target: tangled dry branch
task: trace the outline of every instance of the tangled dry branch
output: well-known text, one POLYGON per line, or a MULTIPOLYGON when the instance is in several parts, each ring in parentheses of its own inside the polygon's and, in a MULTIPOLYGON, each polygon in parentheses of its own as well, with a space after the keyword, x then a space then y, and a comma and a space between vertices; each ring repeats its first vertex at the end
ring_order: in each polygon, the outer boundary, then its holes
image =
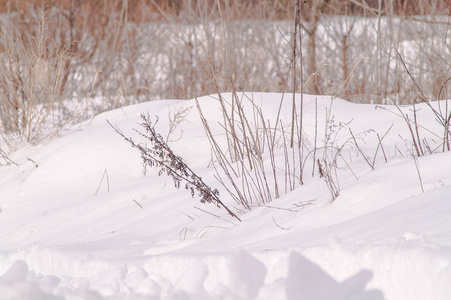
POLYGON ((239 217, 228 208, 219 198, 219 191, 208 186, 185 162, 180 156, 176 155, 168 145, 163 137, 156 131, 154 126, 158 119, 153 123, 149 114, 142 114, 141 117, 143 121, 140 125, 145 129, 145 133, 135 130, 140 135, 150 141, 151 145, 150 148, 137 143, 130 137, 125 136, 121 130, 108 122, 113 129, 128 142, 130 143, 132 147, 137 148, 141 153, 141 157, 145 165, 159 168, 159 175, 165 174, 173 178, 174 184, 176 188, 180 188, 183 182, 185 185, 185 189, 189 190, 193 198, 197 192, 202 203, 212 203, 219 207, 223 207, 230 215, 240 221, 239 217))

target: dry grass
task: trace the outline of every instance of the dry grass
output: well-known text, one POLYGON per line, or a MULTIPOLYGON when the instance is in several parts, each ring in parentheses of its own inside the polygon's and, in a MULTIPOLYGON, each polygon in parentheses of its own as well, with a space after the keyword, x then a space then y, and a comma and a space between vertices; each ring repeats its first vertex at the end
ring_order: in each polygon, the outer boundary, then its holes
POLYGON ((137 148, 141 153, 141 157, 145 166, 159 168, 159 175, 165 174, 173 179, 174 185, 177 189, 182 186, 189 191, 192 197, 199 195, 201 203, 212 203, 218 207, 223 208, 233 217, 240 221, 239 217, 226 206, 219 198, 219 191, 208 186, 186 163, 183 158, 174 153, 165 140, 155 129, 154 126, 158 119, 154 123, 148 114, 141 114, 142 121, 141 125, 145 132, 136 131, 151 143, 151 147, 144 146, 140 144, 135 143, 133 139, 124 135, 120 129, 108 122, 115 132, 125 139, 132 147, 137 148))
POLYGON ((1 118, 0 129, 4 140, 23 140, 33 143, 37 143, 47 137, 57 134, 71 119, 76 114, 71 112, 70 116, 63 116, 62 103, 71 87, 67 77, 73 57, 67 49, 61 47, 55 42, 48 38, 47 31, 46 15, 42 12, 39 16, 39 25, 34 36, 22 36, 12 22, 2 28, 0 40, 4 52, 0 53, 0 114, 1 118))

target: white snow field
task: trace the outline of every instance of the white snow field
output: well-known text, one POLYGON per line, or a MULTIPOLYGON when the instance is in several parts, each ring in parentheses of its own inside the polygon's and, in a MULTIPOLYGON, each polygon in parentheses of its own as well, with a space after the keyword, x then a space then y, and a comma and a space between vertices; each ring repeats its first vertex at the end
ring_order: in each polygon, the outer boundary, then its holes
MULTIPOLYGON (((89 299, 198 299, 381 300, 451 300, 451 152, 443 152, 441 147, 443 131, 431 109, 425 104, 416 104, 420 139, 426 155, 415 158, 409 128, 396 107, 355 104, 329 97, 304 95, 303 127, 306 144, 312 150, 315 143, 319 149, 325 145, 325 129, 330 128, 329 152, 344 145, 336 169, 340 195, 333 201, 325 181, 316 174, 312 177, 312 154, 305 153, 304 184, 265 205, 251 204, 251 212, 240 206, 216 180, 210 144, 200 120, 195 101, 153 101, 108 112, 63 131, 59 136, 35 146, 28 145, 8 155, 18 165, 0 165, 0 300, 89 299), (144 168, 138 150, 133 148, 108 125, 107 120, 140 143, 147 142, 132 129, 142 129, 139 125, 141 112, 160 116, 156 128, 166 138, 170 125, 169 116, 184 108, 192 108, 168 138, 170 147, 211 187, 220 189, 220 199, 240 217, 240 222, 212 204, 202 204, 183 188, 175 189, 171 177, 158 175, 158 169, 144 168), (350 128, 360 149, 370 159, 368 165, 350 136, 350 128), (370 166, 375 155, 374 171, 370 166)), ((220 107, 215 96, 199 98, 199 102, 218 141, 225 138, 220 107)), ((274 124, 282 94, 249 93, 266 118, 274 124)), ((291 95, 286 94, 279 117, 286 126, 291 120, 291 95)), ((275 154, 283 176, 284 150, 282 146, 275 154)), ((431 104, 446 114, 446 101, 431 104)), ((412 107, 401 107, 402 111, 413 121, 412 107)), ((252 110, 252 105, 244 99, 244 108, 252 110)), ((223 94, 226 99, 231 100, 231 94, 223 94)), ((282 175, 278 185, 285 185, 282 175)))

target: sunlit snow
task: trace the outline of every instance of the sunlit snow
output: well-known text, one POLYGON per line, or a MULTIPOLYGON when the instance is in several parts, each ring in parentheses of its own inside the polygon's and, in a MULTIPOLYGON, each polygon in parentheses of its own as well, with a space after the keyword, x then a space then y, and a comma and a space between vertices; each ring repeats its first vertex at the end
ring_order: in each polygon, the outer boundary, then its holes
MULTIPOLYGON (((335 123, 333 146, 344 146, 337 170, 340 194, 334 201, 325 182, 316 174, 312 178, 313 158, 305 153, 304 184, 263 206, 252 205, 252 211, 246 211, 235 202, 215 178, 211 148, 199 116, 195 101, 152 101, 100 114, 92 119, 62 131, 60 135, 37 146, 29 145, 7 155, 18 165, 8 165, 2 159, 0 169, 0 300, 75 299, 220 299, 380 300, 451 299, 451 153, 441 150, 443 131, 430 108, 417 103, 419 132, 431 153, 415 158, 411 134, 397 107, 351 103, 332 97, 304 95, 303 129, 306 140, 312 148, 317 135, 317 147, 323 146, 327 127, 335 123), (133 129, 139 129, 140 114, 146 112, 159 118, 156 128, 167 138, 171 147, 210 185, 220 190, 222 201, 241 217, 239 222, 214 205, 201 203, 182 188, 176 190, 170 177, 158 175, 158 170, 143 166, 139 153, 114 132, 107 120, 140 143, 145 141, 133 129), (182 107, 190 112, 168 137, 171 113, 182 107), (374 164, 373 171, 350 138, 350 130, 358 136, 357 143, 374 164), (387 133, 381 144, 378 139, 387 133)), ((282 94, 248 93, 269 121, 276 119, 282 94)), ((215 96, 199 98, 200 104, 218 138, 223 139, 220 107, 215 96)), ((291 117, 291 96, 285 95, 280 114, 282 124, 289 124, 291 117)), ((435 102, 433 107, 445 108, 445 102, 435 102)), ((412 116, 411 106, 400 109, 412 116)), ((278 153, 277 161, 283 161, 283 148, 278 153)))

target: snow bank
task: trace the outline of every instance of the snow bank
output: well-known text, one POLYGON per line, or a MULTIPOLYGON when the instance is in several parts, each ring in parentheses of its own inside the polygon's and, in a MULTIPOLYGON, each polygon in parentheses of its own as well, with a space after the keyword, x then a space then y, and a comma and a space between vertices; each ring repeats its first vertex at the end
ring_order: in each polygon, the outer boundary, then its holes
MULTIPOLYGON (((171 123, 167 116, 179 108, 192 108, 170 137, 172 150, 179 154, 210 184, 215 185, 214 170, 211 166, 211 150, 193 101, 156 101, 128 107, 99 115, 92 120, 62 132, 61 136, 36 147, 29 146, 8 155, 19 165, 0 168, 0 300, 26 299, 238 299, 284 299, 451 300, 451 200, 451 152, 437 153, 413 159, 409 131, 403 118, 395 114, 397 108, 352 104, 338 99, 304 95, 304 137, 313 144, 317 126, 318 146, 323 145, 323 138, 329 125, 337 130, 344 125, 334 141, 340 146, 349 141, 349 128, 357 135, 360 148, 371 158, 377 154, 373 171, 353 145, 348 143, 342 153, 348 164, 340 163, 337 173, 340 185, 340 195, 334 202, 322 178, 306 176, 305 184, 266 205, 242 212, 222 188, 221 199, 240 214, 241 222, 231 220, 225 211, 191 198, 184 190, 174 189, 171 180, 150 169, 144 170, 138 153, 113 132, 106 119, 129 135, 139 138, 132 128, 139 128, 140 114, 146 112, 161 117, 156 129, 167 137, 171 123), (387 132, 383 144, 387 163, 379 147, 378 136, 387 132), (326 123, 326 111, 333 118, 334 124, 326 123)), ((442 132, 429 108, 418 103, 417 116, 422 125, 420 133, 435 150, 439 145, 442 132)), ((269 120, 278 114, 281 95, 256 93, 251 96, 269 120)), ((213 97, 203 97, 199 101, 214 131, 222 132, 220 107, 213 97)), ((279 112, 284 125, 290 123, 291 101, 286 101, 279 112)), ((410 107, 400 107, 407 113, 410 107)), ((223 94, 229 101, 231 94, 223 94)))
POLYGON ((360 299, 369 300, 383 300, 383 294, 376 290, 366 290, 365 286, 370 280, 372 276, 371 271, 362 271, 341 283, 336 281, 318 266, 299 254, 292 252, 289 258, 287 276, 279 278, 272 282, 265 282, 266 268, 264 264, 245 251, 241 251, 227 257, 218 258, 226 261, 228 278, 224 278, 225 282, 218 281, 212 290, 205 290, 205 282, 209 272, 207 265, 199 261, 194 264, 174 282, 138 267, 116 267, 100 273, 90 279, 60 278, 53 276, 44 276, 29 270, 26 262, 19 260, 14 262, 8 271, 0 277, 0 300, 7 300, 19 299, 24 300, 79 299, 128 299, 132 300, 147 299, 236 299, 327 300, 331 299, 340 300, 360 299))

